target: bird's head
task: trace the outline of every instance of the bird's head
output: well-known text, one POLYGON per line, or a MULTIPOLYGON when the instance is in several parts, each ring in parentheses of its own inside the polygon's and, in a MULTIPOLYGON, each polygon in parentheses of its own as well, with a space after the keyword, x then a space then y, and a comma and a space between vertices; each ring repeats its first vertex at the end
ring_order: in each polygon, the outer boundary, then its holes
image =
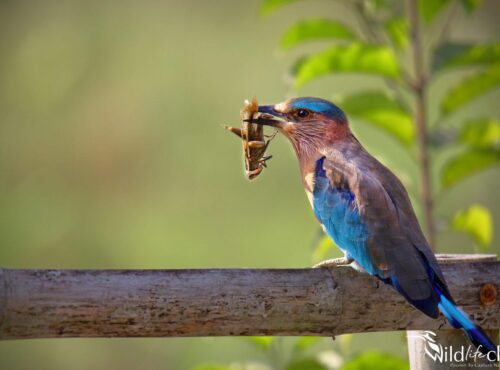
POLYGON ((327 145, 332 145, 337 140, 341 140, 347 136, 350 132, 347 119, 343 111, 334 104, 324 99, 309 97, 291 99, 275 105, 259 106, 258 112, 260 113, 258 117, 251 120, 253 123, 271 126, 276 128, 290 140, 299 155, 312 153, 327 145))

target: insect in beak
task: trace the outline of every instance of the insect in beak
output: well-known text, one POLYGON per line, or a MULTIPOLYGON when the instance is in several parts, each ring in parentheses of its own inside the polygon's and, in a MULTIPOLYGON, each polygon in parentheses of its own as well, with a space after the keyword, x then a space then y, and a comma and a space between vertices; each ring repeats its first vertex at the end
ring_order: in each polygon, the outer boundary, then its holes
POLYGON ((223 126, 229 131, 233 133, 242 139, 244 152, 246 176, 250 180, 255 178, 267 167, 266 162, 272 157, 265 154, 270 141, 275 137, 276 132, 269 136, 264 135, 263 126, 263 120, 271 121, 273 116, 268 114, 263 117, 253 118, 259 113, 259 107, 255 98, 251 101, 246 101, 244 107, 241 112, 241 127, 237 128, 228 126, 223 126), (257 120, 260 122, 253 122, 257 120))
POLYGON ((284 118, 284 115, 276 110, 274 106, 267 105, 269 106, 258 106, 258 117, 251 117, 246 121, 259 125, 265 125, 278 128, 283 126, 285 122, 282 120, 276 118, 284 118))
POLYGON ((245 122, 252 123, 252 124, 263 125, 274 127, 278 127, 281 123, 282 121, 274 119, 274 116, 273 116, 269 114, 260 114, 258 117, 245 120, 245 122))

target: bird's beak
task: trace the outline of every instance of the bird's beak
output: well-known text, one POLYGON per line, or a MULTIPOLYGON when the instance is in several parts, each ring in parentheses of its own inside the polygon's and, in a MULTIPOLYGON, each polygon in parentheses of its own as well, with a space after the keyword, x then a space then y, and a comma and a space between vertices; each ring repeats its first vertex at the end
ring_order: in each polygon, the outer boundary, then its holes
POLYGON ((285 121, 275 118, 284 118, 284 115, 276 110, 274 106, 259 106, 258 109, 259 115, 258 117, 246 120, 246 121, 254 124, 265 125, 274 127, 278 128, 284 125, 285 121))

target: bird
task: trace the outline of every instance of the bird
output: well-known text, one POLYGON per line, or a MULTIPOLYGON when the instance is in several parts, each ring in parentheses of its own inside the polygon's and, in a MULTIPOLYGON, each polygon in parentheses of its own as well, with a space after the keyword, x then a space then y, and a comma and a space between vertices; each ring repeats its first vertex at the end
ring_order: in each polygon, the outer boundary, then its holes
POLYGON ((259 105, 258 114, 247 121, 252 123, 274 127, 291 142, 299 163, 303 186, 316 217, 326 233, 344 253, 344 258, 330 260, 333 265, 349 264, 353 267, 374 276, 391 286, 413 306, 431 318, 438 319, 440 310, 453 328, 463 329, 470 340, 480 351, 486 354, 496 350, 496 346, 480 327, 474 323, 457 305, 453 299, 436 258, 419 224, 406 189, 396 175, 369 153, 351 131, 346 114, 336 105, 328 100, 312 97, 299 97, 273 105, 259 105))

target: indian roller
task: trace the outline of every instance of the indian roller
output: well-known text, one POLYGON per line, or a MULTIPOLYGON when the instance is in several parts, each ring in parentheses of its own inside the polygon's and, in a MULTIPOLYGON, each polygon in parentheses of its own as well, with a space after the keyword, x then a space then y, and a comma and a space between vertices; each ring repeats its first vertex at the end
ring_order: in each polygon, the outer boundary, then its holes
POLYGON ((390 285, 415 307, 432 318, 438 318, 440 310, 453 328, 463 328, 469 339, 482 352, 496 351, 496 347, 480 327, 474 324, 453 300, 436 259, 421 229, 404 186, 392 172, 366 151, 350 130, 347 117, 341 109, 329 101, 310 97, 303 97, 289 100, 275 105, 259 106, 259 115, 247 121, 257 124, 272 126, 289 139, 298 158, 303 185, 316 217, 326 233, 345 254, 344 263, 352 263, 355 268, 363 270, 390 285))

